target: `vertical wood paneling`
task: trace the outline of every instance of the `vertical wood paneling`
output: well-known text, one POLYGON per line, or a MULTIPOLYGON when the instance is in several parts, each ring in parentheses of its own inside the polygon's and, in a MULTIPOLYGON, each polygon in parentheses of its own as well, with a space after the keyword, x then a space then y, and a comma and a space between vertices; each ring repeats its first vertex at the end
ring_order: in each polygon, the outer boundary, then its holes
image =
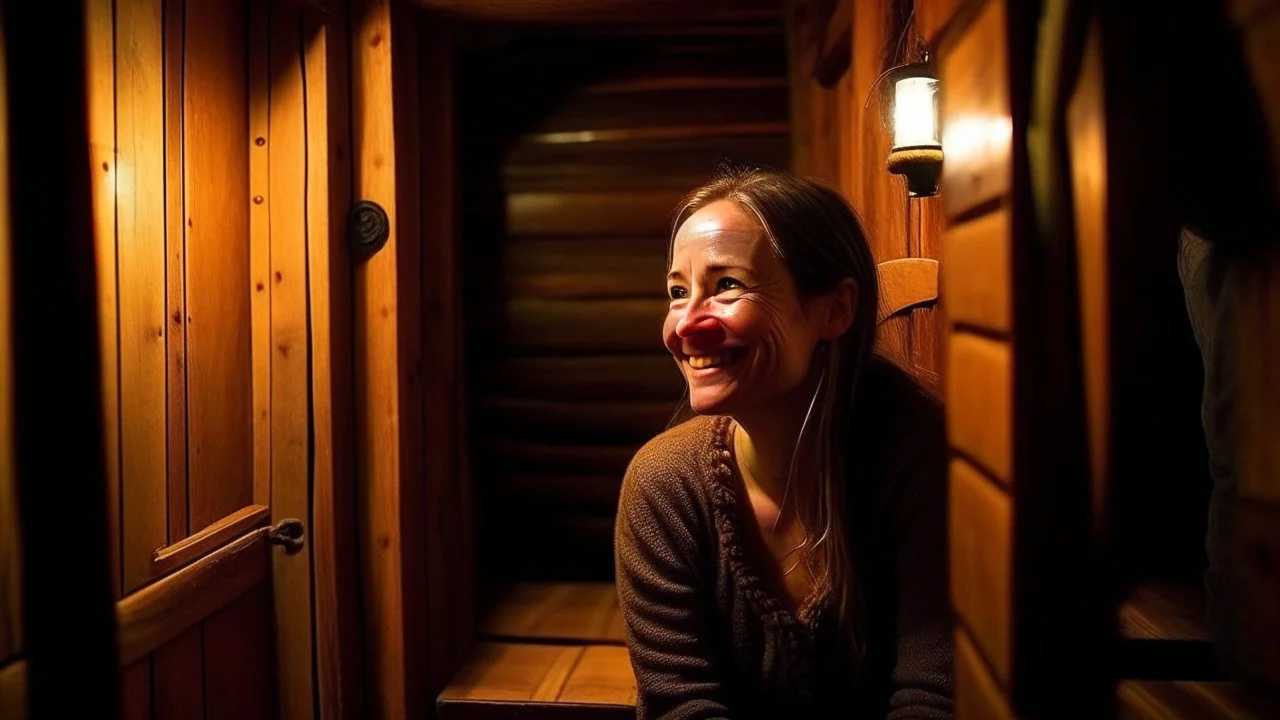
POLYGON ((27 660, 15 660, 0 666, 0 716, 8 720, 28 720, 28 696, 27 660))
MULTIPOLYGON (((307 146, 300 14, 292 5, 273 1, 270 22, 269 174, 270 220, 270 344, 271 507, 273 520, 309 517, 309 393, 310 387, 307 326, 307 146)), ((312 656, 311 547, 306 543, 297 554, 272 553, 276 637, 280 650, 276 673, 284 718, 312 717, 312 664, 297 661, 312 656)))
MULTIPOLYGON (((12 294, 14 290, 11 272, 12 234, 11 230, 9 173, 10 159, 9 118, 6 82, 6 56, 4 52, 3 18, 0 16, 0 664, 9 662, 23 649, 22 572, 22 557, 15 456, 15 398, 13 358, 14 339, 12 294)), ((26 681, 24 672, 20 682, 25 694, 26 681)), ((6 701, 11 693, 3 692, 6 701)))
POLYGON ((352 6, 352 68, 353 178, 354 196, 379 202, 389 216, 390 234, 384 249, 355 268, 354 300, 356 448, 362 554, 362 583, 369 678, 370 714, 382 717, 406 717, 421 711, 408 705, 422 676, 409 649, 404 613, 422 609, 407 606, 404 599, 404 523, 410 520, 402 515, 402 486, 405 480, 403 455, 410 449, 401 447, 402 386, 401 379, 399 256, 404 245, 416 239, 401 235, 397 209, 395 126, 393 120, 393 80, 391 3, 387 0, 360 0, 352 6))
POLYGON ((165 246, 167 281, 167 318, 168 502, 168 539, 171 544, 188 536, 188 516, 186 338, 185 228, 182 126, 183 100, 183 56, 184 0, 164 0, 165 59, 164 139, 165 171, 165 246))
POLYGON ((204 670, 205 705, 205 720, 273 720, 280 716, 276 692, 276 664, 272 628, 271 586, 263 582, 205 620, 203 624, 205 643, 204 670))
POLYGON ((308 251, 310 263, 314 445, 312 521, 310 543, 315 560, 316 659, 319 706, 339 720, 359 718, 364 704, 358 606, 359 578, 356 569, 353 466, 351 291, 350 262, 345 241, 346 211, 351 202, 349 39, 344 13, 334 13, 323 24, 310 15, 305 21, 308 166, 308 251))
POLYGON ((142 661, 152 663, 152 679, 153 687, 151 693, 154 720, 189 720, 202 717, 205 703, 204 680, 203 631, 201 625, 194 625, 153 652, 149 660, 142 661))
POLYGON ((152 720, 153 714, 151 681, 152 677, 152 657, 147 657, 128 666, 122 671, 122 720, 152 720))
POLYGON ((253 446, 251 404, 251 316, 249 304, 249 171, 244 139, 248 136, 248 110, 245 86, 247 19, 243 2, 215 3, 196 2, 187 5, 184 105, 184 137, 187 228, 187 305, 189 476, 190 527, 197 530, 253 502, 253 446))
POLYGON ((162 0, 120 0, 116 5, 116 132, 118 155, 116 169, 117 207, 120 392, 124 592, 135 589, 149 578, 151 552, 167 542, 166 366, 165 321, 166 266, 165 257, 164 74, 162 0))
POLYGON ((91 189, 92 193, 98 291, 105 460, 110 530, 111 573, 114 597, 122 594, 120 490, 120 444, 119 369, 116 277, 116 177, 114 21, 113 6, 110 0, 86 0, 86 68, 91 189))
POLYGON ((272 82, 270 52, 270 1, 260 0, 251 3, 249 17, 248 83, 249 87, 249 174, 251 200, 249 220, 252 338, 251 360, 252 368, 253 495, 255 503, 269 504, 271 480, 271 386, 272 364, 271 315, 271 204, 273 199, 270 190, 270 95, 272 82))

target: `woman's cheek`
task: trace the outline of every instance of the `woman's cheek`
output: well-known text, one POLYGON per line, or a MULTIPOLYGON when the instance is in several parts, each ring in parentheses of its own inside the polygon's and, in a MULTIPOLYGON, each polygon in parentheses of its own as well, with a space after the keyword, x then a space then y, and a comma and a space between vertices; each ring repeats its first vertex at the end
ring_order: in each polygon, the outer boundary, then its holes
POLYGON ((671 308, 666 315, 663 326, 663 339, 664 345, 668 351, 674 354, 678 354, 681 347, 681 342, 676 333, 676 328, 680 318, 680 313, 671 308))

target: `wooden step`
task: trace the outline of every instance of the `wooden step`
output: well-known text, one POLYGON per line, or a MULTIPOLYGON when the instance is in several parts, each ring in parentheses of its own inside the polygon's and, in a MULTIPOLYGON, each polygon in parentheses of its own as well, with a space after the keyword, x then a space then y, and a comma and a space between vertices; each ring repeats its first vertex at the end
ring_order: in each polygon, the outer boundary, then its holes
POLYGON ((1117 686, 1118 716, 1121 720, 1257 720, 1280 718, 1280 698, 1238 683, 1224 682, 1140 681, 1124 681, 1117 686))
POLYGON ((626 648, 614 645, 580 645, 482 642, 476 646, 464 665, 437 700, 441 720, 504 718, 633 718, 635 714, 636 687, 626 648))
POLYGON ((1205 617, 1205 597, 1203 588, 1198 584, 1151 583, 1137 586, 1121 606, 1118 617, 1121 640, 1118 672, 1121 678, 1140 680, 1185 680, 1192 681, 1224 679, 1215 663, 1213 648, 1205 617))
POLYGON ((614 584, 606 582, 563 582, 559 583, 521 583, 499 593, 493 603, 483 613, 480 627, 482 636, 494 640, 591 643, 621 645, 623 641, 622 622, 614 584))

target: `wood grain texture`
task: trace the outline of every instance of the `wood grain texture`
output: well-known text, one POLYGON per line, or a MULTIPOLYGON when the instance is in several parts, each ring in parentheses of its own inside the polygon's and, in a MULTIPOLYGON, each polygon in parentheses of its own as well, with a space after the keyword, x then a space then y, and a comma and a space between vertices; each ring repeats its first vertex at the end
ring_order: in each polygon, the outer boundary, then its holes
POLYGON ((351 201, 349 35, 345 13, 336 13, 323 21, 309 15, 304 21, 308 143, 308 241, 310 296, 314 458, 310 542, 314 560, 314 603, 316 622, 317 701, 323 717, 347 720, 358 718, 364 711, 363 651, 358 606, 359 598, 356 531, 353 443, 351 276, 349 253, 345 243, 346 211, 351 201))
POLYGON ((684 388, 684 380, 671 356, 661 351, 643 354, 579 355, 569 356, 516 356, 504 355, 496 360, 493 371, 495 393, 520 398, 572 401, 611 398, 621 401, 654 401, 670 403, 673 410, 684 388))
POLYGON ((945 190, 942 195, 947 214, 954 219, 982 204, 1005 195, 1009 190, 1012 173, 1011 145, 1012 127, 1006 33, 1006 9, 1004 0, 991 0, 984 3, 973 23, 941 60, 939 80, 946 92, 941 95, 940 120, 943 130, 943 146, 946 157, 941 184, 945 190))
POLYGON ((956 717, 989 720, 1014 720, 1014 716, 999 686, 993 678, 990 670, 968 633, 962 627, 956 631, 955 646, 955 689, 956 717))
POLYGON ((183 130, 183 94, 185 1, 181 0, 164 0, 164 133, 165 187, 164 246, 166 276, 166 344, 167 366, 166 376, 168 445, 167 489, 168 543, 176 542, 189 535, 188 499, 187 384, 186 380, 187 352, 184 319, 187 315, 185 262, 186 258, 185 228, 183 130))
MULTIPOLYGON (((12 234, 10 220, 8 167, 10 158, 7 96, 4 83, 0 81, 0 663, 10 662, 23 647, 22 537, 19 524, 18 481, 16 474, 16 412, 13 329, 12 234)), ((15 673, 25 673, 25 667, 10 666, 3 677, 16 677, 15 673)), ((0 71, 4 65, 3 53, 0 53, 0 71)), ((25 693, 26 682, 23 678, 21 685, 25 693)))
POLYGON ((146 655, 266 579, 269 562, 265 530, 257 530, 222 548, 205 556, 201 560, 151 584, 119 601, 116 606, 121 665, 129 665, 146 655))
POLYGON ((463 19, 510 23, 593 24, 635 23, 643 25, 652 23, 730 21, 746 18, 771 17, 779 13, 779 5, 772 0, 714 0, 710 2, 689 3, 676 0, 644 0, 640 2, 613 0, 508 0, 501 2, 461 0, 413 0, 416 5, 432 11, 463 19))
POLYGON ((510 194, 507 198, 507 232, 511 235, 558 235, 563 236, 596 235, 665 237, 671 230, 670 225, 683 191, 670 189, 618 192, 546 192, 510 194))
POLYGON ((280 717, 305 717, 282 714, 273 659, 279 649, 275 647, 272 625, 271 585, 267 582, 256 584, 208 617, 203 624, 205 641, 204 680, 206 717, 233 720, 273 720, 280 717))
POLYGON ((969 333, 953 332, 948 341, 946 409, 949 441, 953 447, 979 463, 999 481, 1007 485, 1013 482, 1013 386, 1014 358, 1009 344, 969 333))
POLYGON ((952 460, 950 474, 950 558, 952 582, 952 602, 960 619, 1003 686, 1010 682, 1011 674, 1014 579, 1012 575, 1014 510, 1011 498, 1003 489, 962 460, 952 460))
POLYGON ((1121 720, 1216 720, 1230 717, 1234 720, 1262 720, 1280 715, 1280 702, 1241 684, 1226 682, 1172 682, 1127 680, 1119 682, 1116 692, 1119 703, 1118 716, 1121 720))
POLYGON ((566 681, 557 699, 560 703, 585 704, 604 704, 631 707, 635 705, 637 694, 636 682, 626 647, 590 645, 585 648, 577 665, 566 681))
POLYGON ((161 0, 123 0, 116 5, 116 131, 118 142, 116 213, 118 273, 122 506, 124 593, 134 590, 149 578, 151 552, 168 542, 166 372, 166 305, 164 115, 164 68, 161 0))
POLYGON ((883 262, 877 266, 881 298, 881 307, 879 313, 881 319, 898 314, 917 306, 936 301, 938 297, 938 260, 911 257, 883 262))
POLYGON ((28 697, 27 661, 20 659, 13 659, 0 666, 0 717, 15 720, 27 720, 29 716, 28 697))
POLYGON ((145 662, 152 662, 152 690, 151 695, 153 720, 187 720, 204 716, 206 699, 204 683, 205 667, 204 644, 204 630, 202 624, 195 624, 155 650, 145 662))
POLYGON ((531 298, 521 298, 510 301, 500 309, 490 309, 488 317, 477 317, 478 330, 483 331, 486 326, 501 330, 497 340, 510 351, 569 352, 586 348, 599 352, 639 352, 661 350, 661 331, 669 303, 660 297, 655 299, 617 299, 585 301, 531 298))
POLYGON ((569 442, 595 441, 621 438, 644 441, 662 431, 674 413, 675 403, 670 401, 630 402, 623 401, 567 402, 519 399, 495 396, 478 399, 473 414, 476 427, 497 435, 520 436, 569 442))
POLYGON ((273 287, 271 277, 272 226, 271 149, 272 36, 271 15, 272 2, 253 2, 249 7, 247 78, 249 96, 247 150, 251 203, 248 210, 249 228, 250 329, 253 499, 255 503, 270 505, 272 452, 272 341, 271 300, 273 287))
MULTIPOLYGON (((621 297, 666 297, 666 240, 660 237, 644 239, 616 238, 593 240, 533 239, 506 244, 499 264, 502 269, 501 292, 508 296, 578 299, 621 297)), ((478 278, 471 285, 483 284, 485 278, 478 278)))
POLYGON ((202 557, 249 531, 268 522, 271 517, 271 508, 264 505, 250 505, 211 524, 196 533, 173 544, 158 549, 153 553, 151 573, 159 578, 202 557))
MULTIPOLYGON (((91 0, 85 3, 86 45, 86 74, 90 157, 89 172, 92 194, 98 294, 99 327, 107 330, 100 333, 100 355, 103 408, 105 464, 107 480, 110 533, 111 572, 114 597, 118 598, 122 592, 120 489, 120 408, 118 326, 116 213, 115 54, 115 20, 113 4, 106 0, 91 0)), ((8 449, 0 446, 0 455, 8 449)))
POLYGON ((254 502, 252 412, 250 275, 249 212, 249 159, 244 147, 248 131, 248 100, 245 86, 248 24, 244 6, 190 3, 187 7, 186 27, 184 134, 187 229, 187 304, 189 475, 190 528, 198 529, 254 502))
POLYGON ((152 672, 153 664, 151 656, 145 656, 123 668, 121 675, 122 712, 121 717, 125 720, 154 720, 152 697, 152 672))
POLYGON ((513 639, 523 642, 549 640, 620 644, 623 640, 620 622, 620 610, 614 585, 607 582, 568 582, 564 583, 522 583, 507 589, 486 609, 479 629, 485 637, 513 639))
POLYGON ((950 225, 943 235, 943 269, 949 321, 969 326, 993 333, 1006 334, 1012 331, 1011 299, 1013 290, 1010 212, 1006 207, 968 221, 950 225))

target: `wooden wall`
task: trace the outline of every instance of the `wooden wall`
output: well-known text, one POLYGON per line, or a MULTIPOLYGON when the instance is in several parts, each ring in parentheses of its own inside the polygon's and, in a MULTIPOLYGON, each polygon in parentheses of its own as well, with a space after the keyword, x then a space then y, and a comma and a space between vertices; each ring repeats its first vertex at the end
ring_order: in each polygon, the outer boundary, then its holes
POLYGON ((777 167, 789 166, 789 102, 785 37, 780 17, 773 21, 647 32, 622 30, 496 37, 475 48, 463 75, 465 281, 472 462, 479 501, 477 532, 485 552, 478 567, 498 577, 611 579, 613 515, 623 471, 637 447, 664 428, 680 397, 683 381, 661 344, 665 255, 670 220, 681 195, 709 177, 721 156, 777 167))

